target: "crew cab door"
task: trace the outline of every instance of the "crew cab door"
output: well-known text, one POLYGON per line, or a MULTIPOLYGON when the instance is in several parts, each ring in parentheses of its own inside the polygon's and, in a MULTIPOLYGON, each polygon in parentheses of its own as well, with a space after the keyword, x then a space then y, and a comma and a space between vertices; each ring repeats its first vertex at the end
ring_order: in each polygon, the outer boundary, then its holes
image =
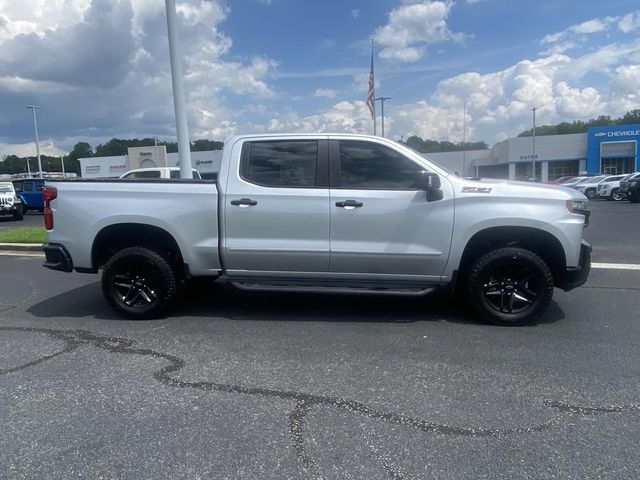
POLYGON ((400 280, 416 276, 437 281, 443 273, 449 254, 454 218, 453 192, 450 183, 440 175, 441 185, 435 197, 428 201, 426 191, 415 187, 419 172, 427 170, 424 165, 387 145, 369 140, 330 140, 330 159, 331 249, 330 272, 356 274, 370 279, 391 277, 400 280))
POLYGON ((327 139, 323 138, 295 140, 290 139, 245 141, 241 146, 239 161, 232 161, 222 199, 223 228, 224 232, 223 257, 226 273, 230 276, 254 275, 271 276, 291 276, 291 272, 327 272, 329 263, 329 224, 330 220, 329 203, 327 139))

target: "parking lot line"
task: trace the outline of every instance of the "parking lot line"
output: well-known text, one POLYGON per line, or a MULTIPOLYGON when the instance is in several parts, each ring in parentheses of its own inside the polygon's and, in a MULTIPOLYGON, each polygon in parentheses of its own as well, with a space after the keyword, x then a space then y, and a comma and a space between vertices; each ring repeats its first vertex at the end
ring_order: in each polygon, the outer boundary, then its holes
POLYGON ((0 251, 0 256, 14 256, 35 257, 44 257, 44 253, 42 252, 17 251, 0 251))
POLYGON ((634 264, 612 263, 592 263, 592 268, 597 269, 602 269, 623 270, 640 270, 640 264, 634 264))

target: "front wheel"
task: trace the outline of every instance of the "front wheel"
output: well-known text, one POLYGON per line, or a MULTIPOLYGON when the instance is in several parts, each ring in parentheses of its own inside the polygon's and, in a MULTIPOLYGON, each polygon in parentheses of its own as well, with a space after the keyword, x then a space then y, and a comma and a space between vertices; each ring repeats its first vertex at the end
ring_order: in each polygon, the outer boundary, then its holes
POLYGON ((589 199, 594 199, 596 196, 596 190, 594 189, 589 189, 585 192, 585 196, 589 199))
POLYGON ((624 199, 625 199, 626 195, 624 193, 620 192, 620 190, 616 188, 612 192, 610 198, 611 199, 615 201, 620 201, 624 199))
POLYGON ((114 255, 105 265, 102 276, 102 290, 107 301, 120 314, 131 319, 147 319, 158 318, 164 314, 172 302, 176 294, 176 278, 172 269, 166 260, 155 251, 140 247, 130 247, 122 250, 114 255))
POLYGON ((17 221, 22 221, 23 219, 23 211, 21 207, 18 207, 14 210, 13 215, 13 219, 17 221))
POLYGON ((628 194, 629 201, 632 203, 639 203, 640 201, 640 192, 635 192, 632 194, 628 194))
POLYGON ((532 322, 545 312, 549 305, 553 294, 553 277, 547 264, 536 254, 526 249, 514 247, 506 247, 489 252, 478 258, 471 267, 466 289, 467 299, 482 318, 494 324, 517 326, 532 322))

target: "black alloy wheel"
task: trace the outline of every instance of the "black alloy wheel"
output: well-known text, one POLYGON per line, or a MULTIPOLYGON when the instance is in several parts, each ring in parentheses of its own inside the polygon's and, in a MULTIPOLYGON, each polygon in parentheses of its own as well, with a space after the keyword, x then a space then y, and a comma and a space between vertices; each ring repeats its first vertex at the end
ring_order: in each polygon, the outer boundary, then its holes
POLYGON ((502 325, 523 325, 531 322, 540 316, 547 309, 553 295, 553 277, 546 263, 536 254, 525 249, 513 247, 506 247, 489 252, 480 257, 472 266, 467 287, 468 298, 475 309, 485 320, 502 325))
POLYGON ((156 318, 162 315, 170 305, 176 294, 176 280, 174 272, 166 260, 156 252, 142 247, 130 247, 117 253, 106 263, 102 277, 102 289, 106 299, 112 307, 125 317, 133 319, 147 319, 156 318))
POLYGON ((615 201, 620 201, 625 199, 626 195, 623 193, 617 188, 615 188, 611 193, 611 194, 610 198, 615 201))

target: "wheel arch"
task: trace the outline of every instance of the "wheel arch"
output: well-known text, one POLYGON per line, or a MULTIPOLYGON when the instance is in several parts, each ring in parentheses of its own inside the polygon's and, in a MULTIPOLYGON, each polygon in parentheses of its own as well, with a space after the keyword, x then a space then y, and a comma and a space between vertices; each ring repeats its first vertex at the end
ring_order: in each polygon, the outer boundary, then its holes
POLYGON ((160 227, 148 224, 129 222, 131 223, 119 223, 106 226, 99 231, 95 237, 91 249, 91 258, 92 268, 96 270, 103 265, 116 253, 126 248, 138 246, 148 248, 157 252, 162 256, 173 266, 181 269, 186 267, 184 261, 182 252, 176 239, 167 231, 160 227))
POLYGON ((554 279, 554 285, 562 284, 566 273, 567 261, 564 248, 559 239, 547 231, 535 227, 517 226, 497 226, 483 229, 474 234, 467 243, 461 257, 454 286, 456 290, 460 287, 471 264, 483 254, 496 249, 508 246, 517 246, 531 251, 543 259, 551 271, 554 279))

